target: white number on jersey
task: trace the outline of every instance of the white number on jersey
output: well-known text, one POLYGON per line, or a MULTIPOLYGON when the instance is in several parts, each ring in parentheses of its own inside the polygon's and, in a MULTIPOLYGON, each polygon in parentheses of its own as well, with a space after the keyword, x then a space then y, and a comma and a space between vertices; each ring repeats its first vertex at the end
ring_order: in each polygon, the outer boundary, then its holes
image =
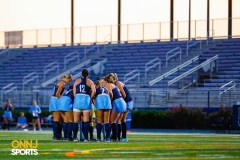
POLYGON ((80 92, 81 93, 86 93, 85 89, 85 85, 81 85, 79 86, 80 92))

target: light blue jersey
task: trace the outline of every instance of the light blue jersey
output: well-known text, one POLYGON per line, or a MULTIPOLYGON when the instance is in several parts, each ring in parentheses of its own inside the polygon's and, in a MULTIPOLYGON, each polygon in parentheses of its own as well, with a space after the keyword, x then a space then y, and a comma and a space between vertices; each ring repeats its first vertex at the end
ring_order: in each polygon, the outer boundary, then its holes
POLYGON ((41 110, 39 106, 37 105, 35 106, 31 106, 29 110, 29 113, 31 113, 33 117, 39 117, 39 115, 41 112, 41 110))

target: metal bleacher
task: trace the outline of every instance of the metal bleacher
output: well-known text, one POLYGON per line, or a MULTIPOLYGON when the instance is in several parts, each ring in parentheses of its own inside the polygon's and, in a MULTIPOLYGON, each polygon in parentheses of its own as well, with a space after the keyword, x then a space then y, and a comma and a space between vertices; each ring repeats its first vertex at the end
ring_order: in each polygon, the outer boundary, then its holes
MULTIPOLYGON (((15 87, 22 93, 21 97, 17 96, 18 101, 22 101, 24 95, 32 95, 31 98, 40 98, 38 103, 44 107, 48 106, 49 95, 55 82, 63 72, 68 71, 88 60, 92 61, 71 72, 71 74, 80 76, 80 71, 83 67, 91 69, 96 64, 104 61, 105 65, 105 73, 113 72, 117 73, 120 81, 124 81, 125 74, 131 73, 130 76, 135 76, 131 72, 136 70, 136 76, 125 83, 131 89, 136 107, 164 107, 177 106, 180 104, 190 107, 196 107, 198 106, 205 107, 210 104, 206 101, 209 95, 208 91, 211 91, 210 105, 217 106, 223 104, 227 104, 225 94, 229 91, 224 92, 219 101, 219 88, 234 79, 235 89, 238 85, 240 76, 239 71, 240 67, 239 63, 240 57, 240 39, 224 39, 226 40, 204 41, 198 44, 199 40, 193 40, 192 42, 197 44, 188 49, 189 41, 152 42, 130 43, 124 43, 101 45, 94 44, 94 49, 88 51, 85 58, 86 46, 69 46, 37 48, 21 48, 21 54, 12 58, 0 65, 0 73, 2 76, 0 83, 1 97, 7 97, 2 89, 13 82, 15 87), (166 83, 178 76, 186 72, 199 64, 199 62, 195 61, 157 82, 149 86, 149 82, 189 61, 198 55, 201 59, 208 59, 216 55, 218 55, 218 73, 209 79, 204 79, 204 84, 192 84, 192 76, 185 77, 181 85, 175 83, 166 89, 166 83), (38 74, 38 84, 35 78, 30 82, 26 84, 23 92, 23 80, 29 80, 26 76, 35 72, 38 74), (181 53, 169 59, 166 58, 166 53, 180 47, 181 53), (40 86, 41 93, 35 94, 32 93, 32 86, 40 86), (66 56, 71 57, 76 54, 79 54, 79 58, 74 58, 66 63, 66 56), (146 67, 149 62, 154 62, 151 67, 146 72, 146 67), (169 90, 175 94, 172 98, 168 93, 169 90), (41 85, 52 79, 54 79, 47 85, 41 85), (45 69, 47 65, 49 69, 45 69), (152 61, 156 59, 156 62, 152 61)), ((104 75, 90 75, 90 78, 94 80, 104 75)), ((19 102, 19 106, 23 106, 24 102, 19 102)))

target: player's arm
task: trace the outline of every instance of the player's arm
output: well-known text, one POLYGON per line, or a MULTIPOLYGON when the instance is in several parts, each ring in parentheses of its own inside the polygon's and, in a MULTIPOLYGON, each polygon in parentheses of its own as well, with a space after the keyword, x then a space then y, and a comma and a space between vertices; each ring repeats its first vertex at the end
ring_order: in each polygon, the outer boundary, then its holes
POLYGON ((39 106, 38 108, 38 114, 42 113, 41 112, 41 108, 39 106))
POLYGON ((58 84, 58 89, 56 93, 56 97, 59 98, 60 98, 61 95, 60 94, 64 87, 64 82, 60 81, 58 84))
POLYGON ((94 98, 96 93, 96 89, 94 83, 90 80, 88 80, 88 82, 91 88, 91 99, 93 99, 94 98))
POLYGON ((108 92, 110 99, 113 99, 113 92, 112 94, 111 84, 107 84, 106 88, 108 89, 108 92))
POLYGON ((93 97, 92 102, 94 105, 95 106, 96 106, 96 102, 94 98, 93 97))
POLYGON ((123 84, 119 82, 117 82, 116 85, 120 91, 123 99, 127 98, 126 97, 126 94, 123 88, 123 84))
POLYGON ((73 87, 73 94, 75 98, 76 95, 76 82, 75 80, 73 87))
POLYGON ((14 110, 14 105, 10 104, 11 110, 14 110))
POLYGON ((5 106, 7 105, 3 104, 2 105, 2 109, 5 110, 5 106))

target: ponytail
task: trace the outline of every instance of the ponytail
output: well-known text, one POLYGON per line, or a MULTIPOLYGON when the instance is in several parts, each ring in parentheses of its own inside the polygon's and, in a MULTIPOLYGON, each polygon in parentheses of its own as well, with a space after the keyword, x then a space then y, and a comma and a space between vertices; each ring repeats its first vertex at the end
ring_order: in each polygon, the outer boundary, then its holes
POLYGON ((84 76, 84 82, 85 88, 87 83, 87 78, 88 77, 84 76))
POLYGON ((87 81, 87 77, 89 74, 89 73, 87 69, 83 69, 82 71, 82 75, 84 79, 83 82, 84 80, 85 89, 86 87, 87 81))

